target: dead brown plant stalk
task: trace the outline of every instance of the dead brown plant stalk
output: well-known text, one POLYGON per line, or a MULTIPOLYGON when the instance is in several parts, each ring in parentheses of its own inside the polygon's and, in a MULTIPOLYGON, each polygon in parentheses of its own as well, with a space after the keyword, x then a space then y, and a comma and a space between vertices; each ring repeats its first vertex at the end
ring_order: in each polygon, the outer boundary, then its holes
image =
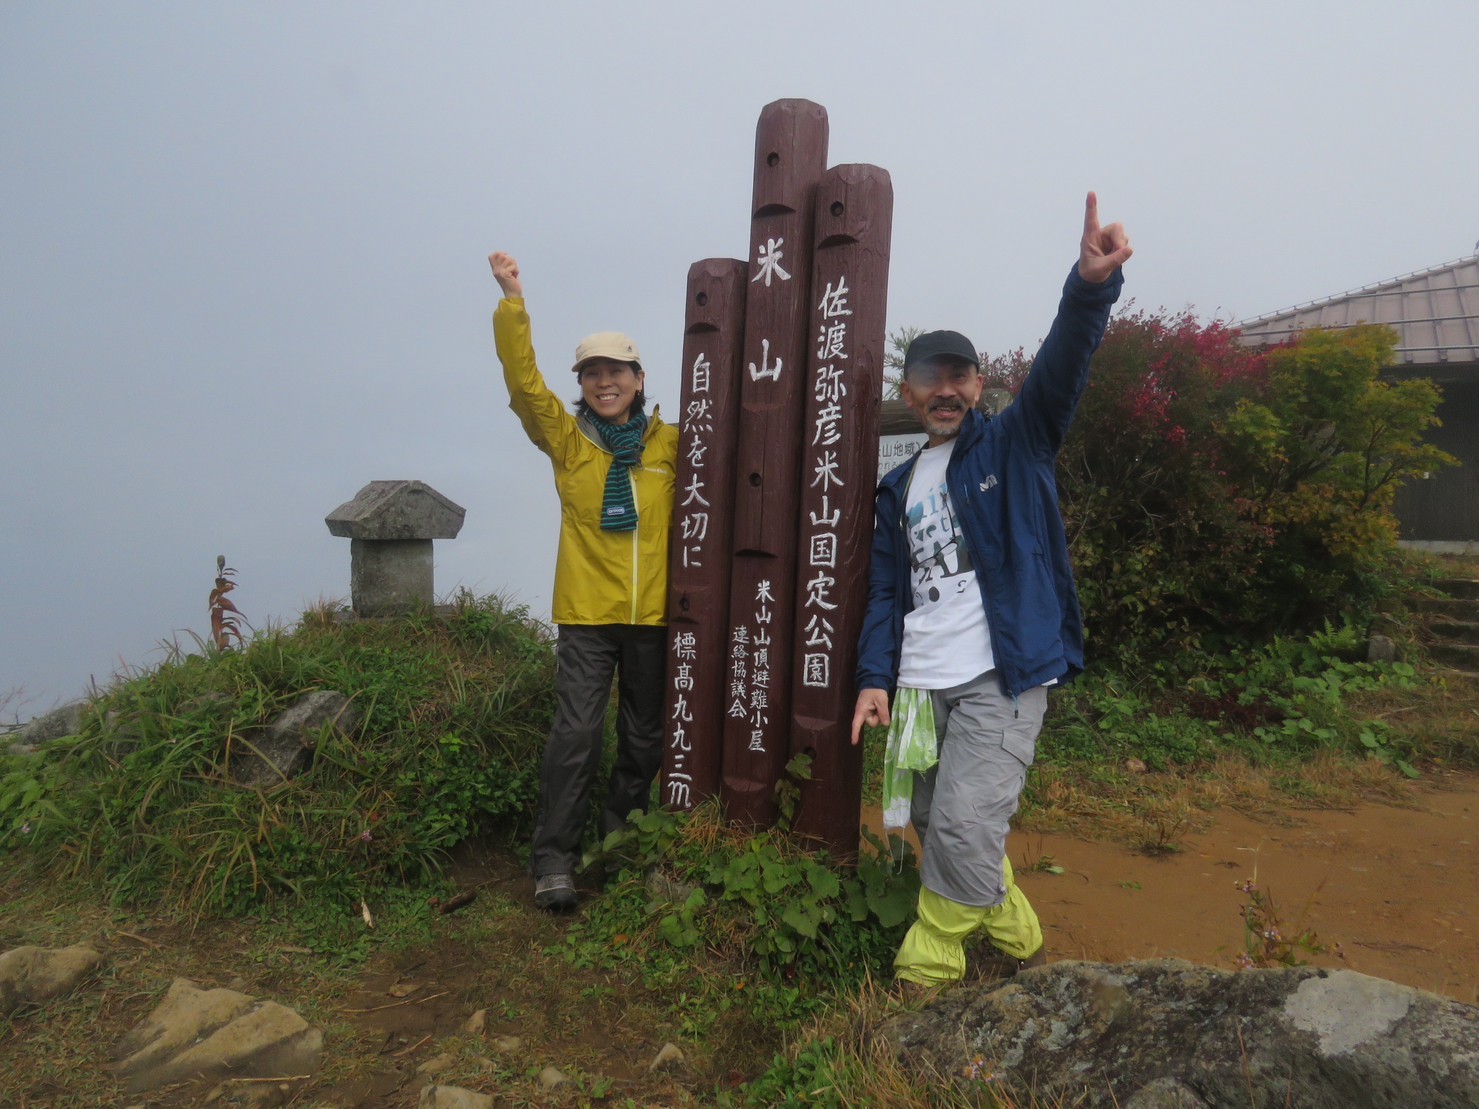
POLYGON ((227 595, 237 587, 232 579, 237 572, 226 565, 225 555, 218 555, 215 582, 209 598, 212 643, 218 651, 227 651, 232 645, 233 638, 238 646, 245 643, 240 626, 245 622, 245 618, 227 595))

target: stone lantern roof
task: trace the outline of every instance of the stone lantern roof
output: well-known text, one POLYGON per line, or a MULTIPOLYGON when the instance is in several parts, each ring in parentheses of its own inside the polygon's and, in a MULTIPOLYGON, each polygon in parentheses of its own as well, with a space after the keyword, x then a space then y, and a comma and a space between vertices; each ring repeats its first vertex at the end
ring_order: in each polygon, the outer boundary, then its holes
POLYGON ((455 538, 464 523, 465 509, 423 482, 414 480, 371 481, 359 491, 354 498, 335 509, 325 518, 330 533, 338 537, 372 540, 393 540, 455 538))

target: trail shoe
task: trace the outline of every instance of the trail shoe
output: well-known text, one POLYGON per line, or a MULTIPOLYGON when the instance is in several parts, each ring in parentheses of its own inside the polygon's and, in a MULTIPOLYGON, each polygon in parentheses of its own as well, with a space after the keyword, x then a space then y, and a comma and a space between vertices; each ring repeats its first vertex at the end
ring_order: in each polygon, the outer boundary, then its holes
POLYGON ((1047 964, 1045 945, 1027 959, 1019 960, 997 949, 988 942, 976 945, 967 949, 967 966, 965 976, 967 980, 983 982, 1003 981, 1014 977, 1019 971, 1047 964))
POLYGON ((576 910, 578 899, 572 878, 569 874, 559 873, 542 876, 536 879, 535 896, 535 903, 538 908, 554 913, 567 913, 576 910))
POLYGON ((948 984, 927 985, 908 979, 895 978, 888 993, 895 999, 910 1007, 922 1007, 944 991, 948 984))

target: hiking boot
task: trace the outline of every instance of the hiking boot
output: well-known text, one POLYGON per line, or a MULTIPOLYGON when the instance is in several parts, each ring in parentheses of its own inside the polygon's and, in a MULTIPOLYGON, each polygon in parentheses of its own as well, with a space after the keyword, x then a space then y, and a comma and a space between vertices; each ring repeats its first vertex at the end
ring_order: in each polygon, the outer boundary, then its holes
POLYGON ((547 875, 537 878, 535 890, 535 904, 539 908, 552 913, 567 913, 576 910, 578 900, 573 881, 569 874, 559 873, 547 875))
POLYGON ((908 979, 896 978, 891 985, 890 994, 903 1003, 912 1006, 921 1006, 928 1003, 944 990, 946 984, 928 985, 908 979))
POLYGON ((1044 944, 1034 954, 1026 959, 1019 962, 1018 967, 1018 971, 1046 965, 1048 961, 1044 944))
POLYGON ((1045 945, 1027 959, 1019 960, 997 949, 988 942, 979 944, 967 950, 966 979, 986 982, 1007 980, 1013 977, 1022 970, 1047 964, 1045 945))

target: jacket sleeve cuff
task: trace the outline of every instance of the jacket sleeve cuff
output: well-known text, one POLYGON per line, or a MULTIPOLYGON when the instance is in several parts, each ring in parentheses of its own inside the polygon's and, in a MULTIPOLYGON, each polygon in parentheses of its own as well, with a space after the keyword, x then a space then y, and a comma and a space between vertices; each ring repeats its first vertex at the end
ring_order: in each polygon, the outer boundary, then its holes
POLYGON ((1117 301, 1124 283, 1124 279, 1122 267, 1117 267, 1110 277, 1100 283, 1091 283, 1082 278, 1075 263, 1071 269, 1063 288, 1063 295, 1082 303, 1093 305, 1109 305, 1117 301))

